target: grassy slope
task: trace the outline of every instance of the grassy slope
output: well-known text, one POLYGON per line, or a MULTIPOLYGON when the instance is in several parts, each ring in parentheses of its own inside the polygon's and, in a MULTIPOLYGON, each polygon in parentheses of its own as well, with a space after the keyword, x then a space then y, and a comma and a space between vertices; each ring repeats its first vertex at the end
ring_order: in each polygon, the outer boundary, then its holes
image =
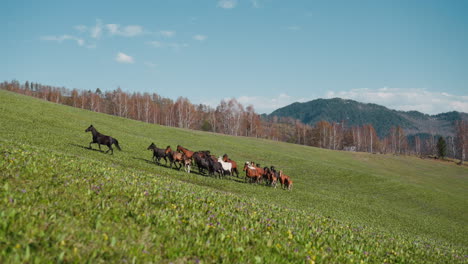
POLYGON ((289 208, 306 209, 310 212, 326 216, 356 225, 364 225, 397 234, 406 234, 458 245, 465 248, 467 244, 467 212, 466 195, 468 170, 462 167, 408 157, 339 152, 264 140, 234 137, 163 127, 57 105, 22 96, 0 91, 0 138, 8 140, 15 139, 20 142, 88 158, 162 175, 169 175, 181 180, 233 193, 289 208), (208 149, 219 155, 226 153, 239 162, 253 160, 264 165, 273 164, 294 178, 296 184, 292 193, 265 187, 239 183, 236 179, 229 181, 222 181, 196 175, 190 176, 148 163, 151 153, 145 149, 152 141, 160 147, 182 145, 194 150, 208 149), (101 132, 116 137, 124 150, 112 156, 85 149, 92 137, 83 131, 92 122, 101 132))

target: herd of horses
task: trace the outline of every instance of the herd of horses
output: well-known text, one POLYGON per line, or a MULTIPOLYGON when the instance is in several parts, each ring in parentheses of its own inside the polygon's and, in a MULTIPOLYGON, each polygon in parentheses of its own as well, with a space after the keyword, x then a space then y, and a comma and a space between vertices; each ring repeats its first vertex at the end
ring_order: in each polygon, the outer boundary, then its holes
MULTIPOLYGON (((153 152, 152 161, 161 166, 161 160, 164 159, 166 167, 168 160, 170 168, 174 167, 179 170, 184 167, 186 172, 190 173, 192 165, 196 165, 200 174, 203 175, 207 174, 212 176, 220 178, 226 175, 230 175, 239 177, 239 173, 237 163, 229 158, 227 154, 219 157, 212 155, 209 150, 197 151, 191 151, 179 145, 174 152, 169 145, 165 148, 159 148, 152 142, 147 149, 153 152)), ((288 176, 284 174, 282 170, 276 170, 275 166, 266 167, 262 167, 254 162, 245 162, 243 168, 245 172, 245 180, 251 183, 264 183, 269 186, 276 188, 278 181, 283 189, 292 190, 293 180, 288 176)), ((91 144, 98 144, 99 150, 101 150, 101 145, 105 145, 109 148, 106 152, 107 154, 110 150, 113 155, 113 150, 112 145, 116 146, 118 150, 121 150, 118 141, 114 138, 100 133, 91 125, 84 131, 92 133, 93 139, 89 144, 89 148, 92 149, 91 144)))

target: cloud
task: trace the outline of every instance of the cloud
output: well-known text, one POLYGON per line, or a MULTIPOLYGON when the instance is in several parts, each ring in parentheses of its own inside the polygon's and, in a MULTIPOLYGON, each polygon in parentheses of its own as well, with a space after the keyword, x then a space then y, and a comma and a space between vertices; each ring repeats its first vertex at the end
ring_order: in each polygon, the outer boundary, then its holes
POLYGON ((258 0, 251 0, 252 6, 255 8, 260 8, 260 1, 258 0))
POLYGON ((74 27, 76 30, 82 33, 87 31, 87 27, 84 25, 78 25, 74 27))
POLYGON ((146 43, 156 48, 160 48, 163 47, 163 43, 159 41, 150 41, 146 43))
POLYGON ((152 41, 146 42, 146 43, 156 48, 170 48, 177 51, 183 48, 189 47, 190 46, 186 43, 177 43, 173 42, 169 43, 170 42, 152 41))
POLYGON ((332 91, 327 92, 326 98, 331 98, 338 97, 346 99, 352 99, 360 102, 369 103, 373 103, 386 106, 391 109, 406 111, 414 110, 430 114, 435 114, 445 112, 453 111, 468 112, 468 96, 460 96, 451 94, 444 92, 433 92, 426 89, 418 88, 411 88, 407 89, 397 88, 386 88, 372 89, 364 88, 358 89, 354 89, 347 91, 340 91, 336 92, 332 91))
POLYGON ((119 52, 116 57, 115 59, 117 62, 124 63, 130 63, 130 64, 134 63, 134 58, 124 53, 120 52, 119 52))
POLYGON ((132 37, 136 36, 141 35, 144 33, 143 27, 142 27, 138 25, 131 25, 123 27, 122 27, 118 24, 106 24, 105 28, 109 31, 110 35, 116 35, 126 37, 132 37))
POLYGON ((80 46, 84 46, 85 42, 84 40, 75 36, 69 35, 63 35, 59 36, 45 36, 41 37, 42 40, 51 41, 55 41, 59 43, 61 43, 66 40, 74 40, 80 46))
POLYGON ((99 39, 101 37, 102 33, 103 26, 101 20, 99 19, 96 20, 96 25, 90 28, 89 30, 92 38, 99 39))
POLYGON ((163 31, 159 31, 159 34, 163 36, 164 37, 170 38, 174 36, 175 36, 176 32, 175 31, 165 30, 161 30, 163 31))
POLYGON ((193 35, 193 39, 200 41, 203 41, 207 39, 207 36, 199 34, 198 34, 194 36, 193 35))
POLYGON ((218 1, 218 2, 217 6, 224 9, 231 9, 235 7, 236 7, 237 3, 237 0, 222 0, 218 1))
POLYGON ((255 109, 259 113, 270 113, 277 109, 296 102, 304 102, 310 100, 305 98, 295 98, 284 93, 282 93, 275 97, 253 96, 241 96, 236 99, 245 106, 253 105, 255 109))
POLYGON ((157 67, 157 64, 150 62, 146 62, 143 64, 149 68, 154 69, 157 67))
POLYGON ((286 29, 290 31, 297 31, 301 30, 301 27, 300 26, 292 25, 294 26, 289 26, 284 29, 286 29))

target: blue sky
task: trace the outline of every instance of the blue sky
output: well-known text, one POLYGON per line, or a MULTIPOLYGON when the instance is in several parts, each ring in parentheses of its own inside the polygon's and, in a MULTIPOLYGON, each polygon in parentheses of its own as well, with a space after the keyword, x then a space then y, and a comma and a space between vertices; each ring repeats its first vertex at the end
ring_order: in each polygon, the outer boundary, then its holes
POLYGON ((22 82, 26 80, 70 88, 111 90, 120 86, 124 91, 154 92, 173 99, 183 95, 195 103, 215 105, 222 99, 235 97, 245 105, 253 104, 258 113, 267 112, 296 101, 306 101, 318 98, 340 97, 381 104, 394 109, 417 110, 431 114, 454 110, 468 112, 468 1, 461 0, 445 1, 395 1, 364 0, 354 1, 214 0, 96 1, 1 1, 0 32, 2 39, 0 43, 0 81, 16 79, 22 82))

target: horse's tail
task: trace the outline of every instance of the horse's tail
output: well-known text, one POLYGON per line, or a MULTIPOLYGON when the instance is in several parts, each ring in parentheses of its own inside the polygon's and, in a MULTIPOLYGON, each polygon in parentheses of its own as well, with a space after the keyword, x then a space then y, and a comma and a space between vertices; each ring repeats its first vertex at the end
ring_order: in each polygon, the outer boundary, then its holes
POLYGON ((113 138, 114 143, 118 150, 121 151, 123 150, 120 148, 120 147, 117 139, 113 138))

